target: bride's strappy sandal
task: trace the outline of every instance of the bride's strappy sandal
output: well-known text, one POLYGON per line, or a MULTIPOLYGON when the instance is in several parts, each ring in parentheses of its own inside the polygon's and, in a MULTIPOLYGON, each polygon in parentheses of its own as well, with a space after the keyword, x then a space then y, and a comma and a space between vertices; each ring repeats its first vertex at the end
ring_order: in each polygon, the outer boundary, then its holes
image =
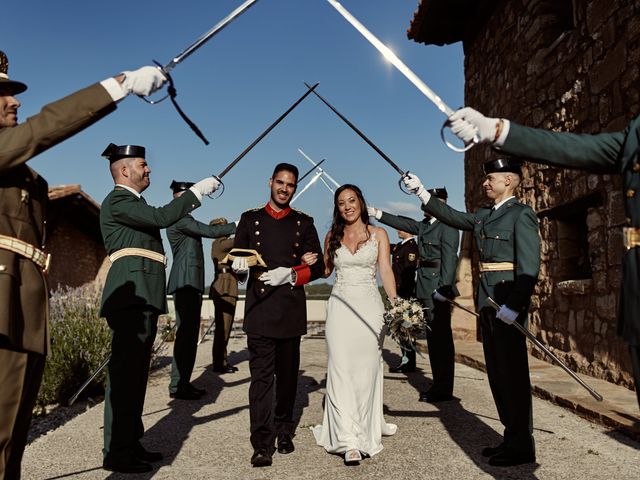
POLYGON ((351 449, 353 450, 349 450, 345 453, 344 460, 345 465, 358 465, 361 460, 362 460, 362 456, 359 450, 355 449, 351 449))

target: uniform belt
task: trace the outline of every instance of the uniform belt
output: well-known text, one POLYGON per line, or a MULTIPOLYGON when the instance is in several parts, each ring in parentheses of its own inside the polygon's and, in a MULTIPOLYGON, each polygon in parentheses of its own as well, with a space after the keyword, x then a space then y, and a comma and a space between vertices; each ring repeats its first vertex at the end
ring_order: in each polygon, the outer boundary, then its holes
POLYGON ((4 235, 0 235, 0 249, 2 249, 10 251, 20 255, 25 258, 32 261, 46 273, 48 270, 50 265, 51 255, 46 253, 30 244, 19 239, 4 235))
POLYGON ((510 262, 480 262, 480 272, 506 271, 514 271, 515 267, 514 263, 510 262))
POLYGON ((166 258, 163 254, 153 251, 145 249, 139 248, 124 248, 116 251, 112 253, 109 257, 112 263, 119 259, 123 257, 130 256, 140 256, 161 263, 166 266, 166 258))
POLYGON ((440 266, 440 261, 438 260, 429 260, 419 259, 418 262, 418 266, 421 267, 432 268, 436 268, 440 266))
POLYGON ((623 227, 623 241, 624 247, 628 250, 635 247, 640 247, 640 228, 634 227, 623 227))

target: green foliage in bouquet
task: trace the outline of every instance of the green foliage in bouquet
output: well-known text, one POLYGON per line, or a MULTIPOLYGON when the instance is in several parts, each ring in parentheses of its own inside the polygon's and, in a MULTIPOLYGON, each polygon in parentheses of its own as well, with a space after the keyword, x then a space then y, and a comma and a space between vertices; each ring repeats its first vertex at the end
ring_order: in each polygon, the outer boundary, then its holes
MULTIPOLYGON (((42 385, 37 400, 37 406, 43 406, 56 403, 65 403, 110 353, 110 330, 105 320, 99 317, 101 290, 93 286, 86 286, 77 288, 64 287, 52 292, 50 303, 50 321, 51 349, 47 358, 42 385)), ((103 393, 106 374, 105 368, 85 390, 84 395, 98 395, 103 393)))
POLYGON ((421 352, 425 349, 415 341, 425 332, 428 327, 422 304, 417 299, 402 299, 398 298, 393 301, 384 313, 384 317, 387 329, 387 333, 397 344, 406 349, 413 349, 421 352))

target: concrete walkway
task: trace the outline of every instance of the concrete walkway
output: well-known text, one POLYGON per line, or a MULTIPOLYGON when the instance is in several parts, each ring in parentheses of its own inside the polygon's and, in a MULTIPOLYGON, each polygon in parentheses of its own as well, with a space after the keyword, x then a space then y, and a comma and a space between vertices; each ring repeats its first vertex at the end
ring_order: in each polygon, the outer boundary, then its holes
MULTIPOLYGON (((640 444, 617 431, 626 422, 637 425, 640 420, 633 392, 587 379, 608 400, 599 406, 559 368, 532 361, 532 379, 537 391, 588 414, 597 411, 601 419, 616 418, 621 422, 611 429, 589 421, 548 401, 534 398, 534 421, 538 464, 503 469, 489 466, 479 452, 482 446, 498 444, 501 430, 486 378, 482 371, 463 364, 456 364, 455 396, 460 400, 435 405, 417 402, 418 392, 429 384, 430 368, 427 359, 418 358, 418 371, 409 375, 385 373, 385 417, 399 427, 397 435, 384 439, 385 450, 373 458, 364 460, 358 467, 345 467, 340 457, 328 454, 316 445, 308 427, 321 421, 327 359, 324 336, 310 335, 303 339, 301 368, 296 410, 299 420, 295 441, 296 451, 289 455, 275 454, 273 467, 258 469, 250 467, 249 418, 247 402, 249 379, 245 337, 241 335, 230 339, 231 361, 241 369, 236 374, 218 375, 211 371, 211 340, 200 345, 194 379, 196 385, 209 391, 201 401, 190 402, 169 399, 168 390, 169 357, 164 359, 165 366, 153 373, 147 394, 144 419, 147 430, 143 442, 149 449, 163 451, 165 458, 152 473, 141 475, 111 474, 101 469, 103 403, 99 404, 27 446, 23 466, 23 478, 29 480, 126 478, 155 479, 388 479, 496 478, 505 479, 640 479, 640 444)), ((461 360, 482 365, 481 347, 476 342, 457 342, 458 355, 461 360)), ((399 362, 398 348, 387 338, 383 355, 388 366, 399 362)))

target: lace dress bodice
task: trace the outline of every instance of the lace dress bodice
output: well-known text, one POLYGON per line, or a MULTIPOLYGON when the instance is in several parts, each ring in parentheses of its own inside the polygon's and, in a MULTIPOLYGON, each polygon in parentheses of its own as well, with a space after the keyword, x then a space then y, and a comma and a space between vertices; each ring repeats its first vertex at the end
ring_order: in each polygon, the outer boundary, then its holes
POLYGON ((368 240, 361 245, 355 253, 352 253, 345 245, 341 245, 336 251, 334 262, 336 273, 336 277, 334 288, 341 288, 347 286, 372 286, 377 288, 376 284, 376 280, 378 249, 378 241, 373 234, 368 240))

